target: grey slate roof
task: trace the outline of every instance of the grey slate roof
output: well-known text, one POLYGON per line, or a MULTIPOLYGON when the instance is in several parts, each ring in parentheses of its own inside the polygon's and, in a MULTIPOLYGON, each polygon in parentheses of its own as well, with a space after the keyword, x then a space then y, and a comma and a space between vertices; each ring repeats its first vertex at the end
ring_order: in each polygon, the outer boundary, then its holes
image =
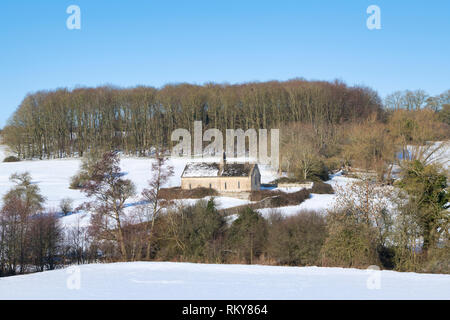
POLYGON ((219 174, 219 164, 215 163, 193 162, 195 163, 188 163, 185 168, 183 172, 182 177, 211 177, 218 176, 219 174))
POLYGON ((256 166, 255 164, 241 163, 226 163, 222 171, 220 168, 220 165, 217 163, 193 162, 187 164, 183 172, 182 177, 239 177, 243 177, 250 176, 254 167, 256 166))
POLYGON ((249 176, 251 173, 252 169, 254 165, 250 164, 237 163, 233 164, 226 164, 221 176, 228 177, 242 177, 249 176))

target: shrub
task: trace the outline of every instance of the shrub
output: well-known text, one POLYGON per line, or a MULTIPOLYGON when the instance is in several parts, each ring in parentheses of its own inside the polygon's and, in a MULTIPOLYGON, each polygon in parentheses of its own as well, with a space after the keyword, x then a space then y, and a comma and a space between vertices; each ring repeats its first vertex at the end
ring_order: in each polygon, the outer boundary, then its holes
POLYGON ((187 207, 182 210, 181 221, 178 232, 181 241, 184 245, 183 254, 184 258, 193 259, 194 261, 213 262, 222 262, 221 254, 222 254, 221 246, 225 222, 224 218, 218 213, 213 198, 207 202, 202 200, 192 206, 187 207))
POLYGON ((277 195, 281 192, 280 191, 262 190, 258 190, 256 191, 252 191, 250 194, 249 200, 252 201, 260 201, 266 198, 272 197, 277 195))
POLYGON ((72 177, 71 176, 71 181, 69 187, 71 189, 82 189, 84 184, 89 180, 93 173, 92 171, 95 167, 97 163, 101 160, 106 151, 102 153, 101 149, 97 149, 94 151, 92 151, 85 155, 82 162, 80 170, 72 177))
POLYGON ((328 169, 323 161, 317 158, 318 159, 314 159, 312 163, 307 164, 300 161, 297 165, 297 167, 293 170, 292 174, 296 177, 298 181, 318 181, 322 180, 325 181, 329 179, 328 173, 329 169, 328 169))
POLYGON ((237 219, 232 224, 229 230, 228 236, 227 238, 232 258, 234 262, 243 262, 251 264, 254 262, 254 259, 260 257, 264 252, 267 241, 267 221, 257 212, 248 207, 240 211, 237 219))
MULTIPOLYGON (((450 126, 450 104, 444 104, 442 108, 438 113, 440 121, 441 121, 450 126)), ((448 135, 447 136, 448 138, 448 135)))
POLYGON ((277 190, 276 191, 266 190, 252 191, 250 195, 250 201, 260 201, 264 200, 264 207, 279 207, 293 205, 297 205, 301 203, 310 197, 310 191, 306 189, 303 189, 296 192, 287 193, 277 190))
POLYGON ((7 157, 2 161, 6 163, 7 162, 18 162, 21 160, 18 157, 14 156, 9 156, 7 157))
POLYGON ((423 272, 432 273, 450 274, 450 244, 448 240, 443 247, 439 248, 434 248, 430 249, 427 256, 427 260, 424 264, 422 270, 423 272))
POLYGON ((304 183, 305 181, 306 180, 296 178, 294 177, 283 177, 276 179, 269 183, 272 184, 289 183, 304 183))
POLYGON ((207 201, 201 200, 192 205, 171 210, 159 217, 156 222, 155 229, 155 244, 152 246, 156 253, 154 257, 159 260, 184 261, 210 263, 222 263, 224 252, 223 248, 224 238, 224 234, 226 226, 224 217, 217 212, 214 201, 215 200, 211 199, 207 201))
POLYGON ((365 268, 371 265, 381 265, 378 257, 376 241, 376 234, 373 228, 364 223, 359 222, 347 215, 345 211, 340 212, 330 212, 328 216, 327 227, 328 235, 321 250, 322 262, 322 266, 345 267, 360 267, 365 268))
POLYGON ((330 158, 326 158, 323 160, 325 165, 328 169, 328 170, 333 172, 341 169, 344 163, 343 159, 341 159, 337 157, 334 157, 330 158))
POLYGON ((315 182, 314 182, 313 186, 310 190, 311 193, 320 194, 334 194, 334 190, 330 184, 325 183, 321 181, 317 181, 315 182))
POLYGON ((73 200, 70 198, 65 198, 60 201, 60 209, 63 213, 65 216, 73 211, 73 200))
POLYGON ((286 218, 275 215, 270 217, 269 236, 269 243, 268 250, 269 256, 279 264, 284 265, 320 265, 320 251, 326 237, 326 225, 325 218, 321 215, 313 211, 302 211, 295 215, 286 218))
POLYGON ((179 187, 175 187, 173 188, 164 188, 160 189, 159 193, 159 197, 166 200, 183 199, 200 199, 209 196, 216 196, 219 194, 215 189, 203 188, 204 187, 186 190, 179 187))
POLYGON ((81 189, 85 180, 83 176, 80 174, 78 174, 72 177, 71 176, 69 188, 72 189, 76 190, 81 189))

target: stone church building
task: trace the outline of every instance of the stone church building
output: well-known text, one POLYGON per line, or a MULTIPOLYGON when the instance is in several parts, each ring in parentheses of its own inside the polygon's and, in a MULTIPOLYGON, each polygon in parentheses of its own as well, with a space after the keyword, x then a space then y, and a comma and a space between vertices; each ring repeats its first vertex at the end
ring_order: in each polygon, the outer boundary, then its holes
POLYGON ((196 162, 188 163, 185 167, 181 177, 181 189, 192 189, 201 187, 214 189, 220 192, 248 192, 256 190, 260 190, 261 182, 261 175, 257 164, 243 163, 227 163, 225 159, 219 163, 214 163, 196 162))

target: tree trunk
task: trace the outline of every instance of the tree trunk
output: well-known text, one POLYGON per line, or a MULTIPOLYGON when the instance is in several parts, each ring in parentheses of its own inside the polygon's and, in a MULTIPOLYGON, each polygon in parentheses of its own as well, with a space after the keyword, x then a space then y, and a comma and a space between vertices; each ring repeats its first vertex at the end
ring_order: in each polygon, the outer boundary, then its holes
POLYGON ((127 261, 127 253, 124 240, 123 232, 120 221, 119 214, 116 210, 115 215, 116 215, 117 229, 117 234, 119 245, 121 250, 122 258, 123 261, 127 261))

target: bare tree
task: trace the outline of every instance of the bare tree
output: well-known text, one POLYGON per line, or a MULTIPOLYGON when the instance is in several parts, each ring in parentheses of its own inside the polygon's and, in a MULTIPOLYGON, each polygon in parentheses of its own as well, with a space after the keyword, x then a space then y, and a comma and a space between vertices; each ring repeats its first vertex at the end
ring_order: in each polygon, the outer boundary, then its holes
POLYGON ((127 252, 124 240, 124 233, 122 223, 124 213, 125 203, 129 198, 135 195, 135 186, 130 180, 122 178, 123 174, 119 166, 120 160, 118 153, 112 152, 106 152, 99 161, 93 164, 88 177, 88 181, 84 183, 81 190, 89 197, 94 198, 93 201, 85 203, 84 208, 94 211, 91 221, 91 229, 95 234, 98 237, 116 241, 121 251, 122 260, 128 260, 127 252))
POLYGON ((73 200, 70 198, 64 198, 60 201, 60 205, 59 205, 62 212, 65 216, 73 211, 73 200))
POLYGON ((92 241, 91 241, 89 233, 89 227, 81 225, 80 217, 77 218, 76 224, 69 227, 66 231, 66 243, 67 247, 68 255, 70 259, 78 264, 86 263, 89 260, 88 255, 89 247, 92 241))
POLYGON ((391 94, 387 95, 384 102, 385 102, 385 104, 386 108, 394 110, 398 110, 402 108, 405 104, 405 101, 403 92, 399 91, 396 91, 391 94))
POLYGON ((386 245, 390 235, 393 221, 392 218, 392 212, 389 211, 391 201, 395 196, 396 190, 391 186, 384 186, 369 178, 361 180, 356 180, 349 185, 351 186, 344 188, 340 187, 336 187, 336 202, 333 211, 344 211, 355 219, 359 223, 363 223, 370 227, 375 227, 377 231, 380 245, 386 245))
POLYGON ((42 213, 33 217, 30 230, 30 251, 31 261, 33 265, 37 270, 42 272, 46 269, 51 270, 55 269, 57 262, 57 257, 60 252, 60 248, 62 243, 62 231, 55 213, 49 212, 51 213, 42 213))
POLYGON ((3 263, 8 274, 15 274, 18 268, 20 273, 24 273, 29 262, 30 240, 30 232, 34 215, 38 215, 42 211, 45 198, 41 196, 37 185, 32 183, 31 177, 28 172, 20 174, 16 173, 10 176, 10 180, 14 183, 14 187, 3 196, 3 206, 0 212, 1 223, 2 227, 2 246, 5 250, 2 254, 3 263))
POLYGON ((169 202, 160 198, 160 190, 162 187, 174 173, 173 167, 167 164, 167 159, 162 151, 158 151, 156 154, 155 159, 152 163, 152 173, 151 178, 148 182, 149 188, 144 189, 142 192, 143 199, 147 202, 147 206, 146 210, 147 214, 146 219, 146 233, 148 237, 146 252, 146 259, 150 259, 151 251, 151 244, 153 240, 153 233, 155 222, 162 209, 169 205, 169 202))
POLYGON ((410 110, 419 110, 423 108, 426 101, 428 97, 428 94, 423 90, 418 89, 420 90, 418 90, 413 91, 407 90, 404 95, 404 101, 407 109, 410 110))

